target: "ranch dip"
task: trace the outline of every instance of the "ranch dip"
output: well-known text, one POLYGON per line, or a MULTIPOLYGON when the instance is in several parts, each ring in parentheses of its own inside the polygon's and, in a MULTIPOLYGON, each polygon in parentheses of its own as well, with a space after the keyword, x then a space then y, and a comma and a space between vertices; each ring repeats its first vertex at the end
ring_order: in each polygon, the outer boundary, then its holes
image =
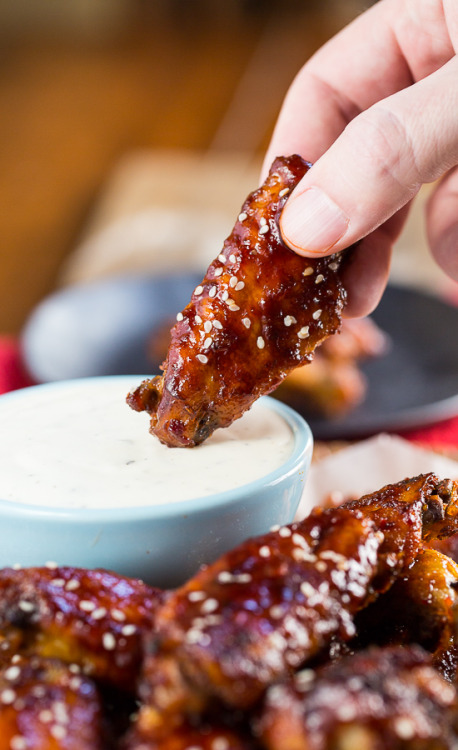
POLYGON ((292 431, 284 419, 261 401, 228 428, 218 430, 202 445, 191 449, 167 448, 148 432, 149 418, 147 414, 134 412, 125 404, 125 396, 136 380, 123 377, 100 381, 92 379, 28 389, 0 399, 0 498, 11 502, 65 508, 116 508, 179 502, 238 487, 270 473, 291 455, 294 442, 292 431))

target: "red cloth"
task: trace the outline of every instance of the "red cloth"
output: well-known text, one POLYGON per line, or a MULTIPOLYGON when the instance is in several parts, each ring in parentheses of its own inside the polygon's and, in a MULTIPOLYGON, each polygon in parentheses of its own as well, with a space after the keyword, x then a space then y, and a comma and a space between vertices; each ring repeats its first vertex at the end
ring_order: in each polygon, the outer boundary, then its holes
POLYGON ((0 336, 0 394, 6 392, 33 385, 33 381, 26 371, 22 361, 19 345, 13 337, 0 336))
MULTIPOLYGON (((13 337, 0 337, 0 394, 27 386, 33 385, 33 381, 26 371, 22 362, 20 348, 17 342, 13 337)), ((425 428, 407 431, 402 433, 402 437, 427 446, 442 448, 458 448, 458 414, 457 416, 425 428)))

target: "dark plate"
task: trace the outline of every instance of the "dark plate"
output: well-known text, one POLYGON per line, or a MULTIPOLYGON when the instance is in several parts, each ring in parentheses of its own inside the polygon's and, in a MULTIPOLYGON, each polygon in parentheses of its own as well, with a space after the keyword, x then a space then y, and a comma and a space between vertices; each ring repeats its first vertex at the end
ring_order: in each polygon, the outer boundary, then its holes
MULTIPOLYGON (((186 274, 148 278, 136 276, 117 278, 69 288, 48 297, 37 307, 24 329, 23 347, 26 364, 34 378, 41 382, 72 378, 114 374, 134 374, 157 371, 164 350, 159 346, 155 360, 148 349, 154 330, 160 335, 164 328, 187 303, 193 290, 203 276, 186 274)), ((386 430, 398 430, 422 426, 458 413, 458 309, 418 291, 393 286, 388 288, 373 317, 378 324, 391 337, 391 348, 385 356, 364 363, 362 367, 369 384, 365 402, 340 420, 312 419, 296 400, 294 406, 307 417, 316 438, 331 439, 358 437, 386 430)))
POLYGON ((125 276, 69 287, 49 296, 38 305, 24 328, 22 342, 25 363, 33 377, 40 382, 105 375, 147 373, 156 371, 163 358, 149 355, 149 342, 154 331, 161 332, 168 321, 173 322, 177 312, 188 303, 193 290, 204 275, 184 273, 173 275, 157 275, 153 278, 142 276, 125 276))
POLYGON ((389 285, 372 317, 382 330, 390 335, 391 345, 387 355, 363 363, 361 368, 366 377, 368 386, 365 401, 341 420, 308 419, 315 438, 332 439, 359 437, 383 431, 394 431, 425 426, 442 419, 458 414, 458 308, 449 305, 437 298, 415 290, 389 285))

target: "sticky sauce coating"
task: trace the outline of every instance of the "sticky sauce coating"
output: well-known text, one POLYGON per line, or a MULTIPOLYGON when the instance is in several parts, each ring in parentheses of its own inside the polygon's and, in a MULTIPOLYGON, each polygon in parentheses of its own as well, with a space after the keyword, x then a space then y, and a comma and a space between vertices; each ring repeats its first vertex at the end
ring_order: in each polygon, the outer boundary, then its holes
POLYGON ((190 451, 171 450, 148 433, 148 417, 136 414, 125 405, 125 396, 129 378, 110 382, 83 381, 61 386, 56 390, 46 388, 31 389, 20 406, 16 397, 0 400, 0 499, 18 503, 73 508, 108 508, 151 505, 178 502, 238 487, 269 474, 291 455, 294 442, 292 431, 282 417, 261 402, 228 429, 220 431, 204 444, 190 451))

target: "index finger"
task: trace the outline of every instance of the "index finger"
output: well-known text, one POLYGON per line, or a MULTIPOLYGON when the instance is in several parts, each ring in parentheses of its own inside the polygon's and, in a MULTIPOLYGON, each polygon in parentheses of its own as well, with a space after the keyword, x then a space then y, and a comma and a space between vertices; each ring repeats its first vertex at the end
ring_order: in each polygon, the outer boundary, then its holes
POLYGON ((451 36, 458 36, 458 28, 450 29, 452 14, 456 18, 456 6, 451 8, 455 0, 380 0, 377 4, 361 15, 326 44, 306 63, 293 82, 284 101, 264 162, 264 172, 277 155, 297 152, 310 161, 315 162, 338 137, 350 120, 373 104, 425 77, 442 66, 455 54, 451 36))

